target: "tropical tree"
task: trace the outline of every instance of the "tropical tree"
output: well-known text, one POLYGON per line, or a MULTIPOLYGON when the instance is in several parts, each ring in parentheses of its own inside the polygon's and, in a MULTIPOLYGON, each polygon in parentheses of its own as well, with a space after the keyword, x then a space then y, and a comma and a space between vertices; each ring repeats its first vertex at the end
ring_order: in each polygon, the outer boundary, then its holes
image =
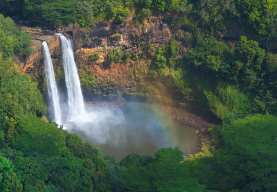
POLYGON ((233 121, 230 126, 226 127, 222 132, 222 136, 225 144, 225 149, 218 153, 218 163, 222 165, 227 173, 232 175, 232 176, 237 182, 237 186, 238 186, 245 191, 264 191, 268 192, 277 190, 277 144, 276 146, 277 138, 277 117, 270 115, 256 115, 233 121))

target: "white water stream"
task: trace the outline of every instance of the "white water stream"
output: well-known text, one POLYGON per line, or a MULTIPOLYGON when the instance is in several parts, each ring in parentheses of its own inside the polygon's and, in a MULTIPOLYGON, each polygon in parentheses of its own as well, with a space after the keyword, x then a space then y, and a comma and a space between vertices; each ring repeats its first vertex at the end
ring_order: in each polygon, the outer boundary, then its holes
POLYGON ((73 51, 72 48, 73 46, 69 39, 68 41, 65 36, 61 34, 57 34, 60 36, 62 50, 63 64, 65 76, 65 80, 67 89, 68 96, 69 116, 69 120, 76 119, 81 119, 78 117, 86 116, 85 108, 84 103, 81 87, 76 65, 74 59, 73 51))
POLYGON ((72 37, 71 36, 68 40, 70 43, 73 51, 74 53, 74 42, 72 37))
POLYGON ((60 125, 62 124, 62 119, 60 105, 59 100, 59 96, 55 78, 54 73, 53 66, 52 62, 51 57, 48 46, 45 40, 42 43, 44 59, 45 66, 45 70, 47 82, 47 86, 48 94, 50 102, 52 102, 52 105, 54 109, 54 117, 55 119, 53 121, 60 125))

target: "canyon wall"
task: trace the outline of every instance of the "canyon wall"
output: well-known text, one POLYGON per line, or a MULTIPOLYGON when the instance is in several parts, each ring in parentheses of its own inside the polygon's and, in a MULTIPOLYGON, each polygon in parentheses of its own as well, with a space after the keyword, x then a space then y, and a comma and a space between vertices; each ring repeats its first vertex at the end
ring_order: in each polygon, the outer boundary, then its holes
MULTIPOLYGON (((151 70, 152 62, 156 57, 156 50, 160 45, 170 43, 173 38, 177 39, 180 38, 179 30, 171 26, 170 22, 158 17, 151 17, 144 21, 142 25, 135 25, 130 17, 122 24, 115 22, 100 22, 88 29, 83 29, 73 25, 66 27, 61 27, 54 31, 45 30, 30 28, 25 28, 33 38, 32 43, 33 54, 25 59, 19 59, 18 63, 22 73, 26 73, 30 75, 34 81, 38 81, 38 86, 45 97, 46 93, 46 87, 44 75, 44 70, 43 57, 40 40, 47 41, 54 65, 56 79, 61 90, 65 86, 64 81, 59 36, 54 33, 59 32, 68 37, 73 37, 74 45, 75 58, 82 86, 83 93, 86 102, 104 101, 111 101, 119 103, 123 100, 134 99, 155 101, 164 105, 160 110, 183 124, 191 125, 199 128, 201 137, 205 137, 207 129, 210 125, 208 122, 213 122, 213 118, 194 107, 189 101, 190 93, 187 94, 181 91, 171 82, 170 77, 171 70, 168 70, 166 78, 153 70, 151 70), (125 56, 128 52, 132 58, 125 58, 124 61, 111 61, 108 67, 104 64, 108 60, 109 53, 114 50, 118 50, 125 56), (141 48, 150 42, 153 50, 149 49, 147 53, 147 58, 143 57, 141 48), (96 58, 91 58, 96 55, 96 58)), ((181 49, 182 54, 186 54, 190 48, 188 44, 181 49)), ((185 40, 186 33, 181 34, 185 40)))
POLYGON ((25 73, 30 75, 33 80, 39 76, 43 75, 44 71, 43 56, 41 41, 47 41, 50 52, 52 57, 56 58, 60 56, 60 47, 59 36, 54 34, 52 31, 46 30, 37 29, 29 27, 20 27, 23 28, 32 38, 32 43, 31 45, 32 51, 31 55, 26 58, 18 58, 18 62, 17 62, 20 69, 21 74, 25 73))

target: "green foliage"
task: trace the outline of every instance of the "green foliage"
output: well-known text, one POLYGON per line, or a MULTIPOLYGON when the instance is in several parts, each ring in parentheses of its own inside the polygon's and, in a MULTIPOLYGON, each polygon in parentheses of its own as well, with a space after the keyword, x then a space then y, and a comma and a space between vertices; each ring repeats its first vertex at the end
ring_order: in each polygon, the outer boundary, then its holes
POLYGON ((224 55, 228 54, 228 47, 225 42, 210 40, 208 39, 204 41, 199 45, 194 50, 190 51, 186 57, 186 59, 189 65, 190 64, 195 65, 195 67, 200 68, 201 71, 206 71, 211 73, 219 71, 220 67, 221 69, 223 64, 224 66, 224 55))
POLYGON ((17 187, 22 189, 23 186, 24 191, 80 191, 111 191, 111 178, 110 169, 114 171, 114 178, 116 178, 115 167, 118 165, 110 159, 104 158, 103 154, 95 147, 88 143, 84 143, 78 136, 69 134, 57 128, 55 124, 49 124, 35 117, 26 117, 20 119, 17 126, 18 135, 11 145, 15 149, 7 148, 2 148, 1 152, 14 163, 12 164, 8 162, 0 156, 0 178, 4 187, 6 183, 12 182, 14 183, 9 185, 10 189, 17 187), (109 169, 106 165, 109 161, 109 169), (5 170, 1 172, 2 167, 5 170), (3 172, 3 178, 1 177, 3 172))
POLYGON ((44 190, 45 186, 45 181, 48 180, 48 173, 45 167, 34 158, 28 157, 24 157, 19 153, 14 157, 13 161, 15 165, 17 174, 20 179, 20 180, 24 187, 24 191, 33 191, 44 190))
POLYGON ((119 172, 119 176, 117 186, 117 191, 154 191, 186 191, 190 192, 194 191, 206 191, 205 186, 198 183, 196 179, 190 178, 188 176, 188 169, 178 162, 183 159, 182 156, 182 152, 177 148, 168 148, 166 149, 160 149, 155 155, 154 161, 147 161, 143 164, 138 164, 138 163, 142 157, 136 154, 129 155, 119 163, 128 167, 128 170, 123 170, 119 172))
POLYGON ((112 0, 106 0, 102 1, 96 0, 71 0, 67 1, 63 0, 56 1, 50 0, 51 1, 37 0, 4 0, 0 2, 0 11, 8 15, 15 16, 18 18, 31 19, 36 22, 46 22, 55 25, 66 25, 77 22, 82 27, 87 27, 93 24, 95 21, 116 19, 122 23, 130 14, 130 9, 135 9, 142 10, 140 13, 139 20, 142 20, 144 16, 149 16, 150 8, 161 11, 165 10, 180 13, 185 13, 189 8, 187 1, 175 0, 166 1, 162 0, 137 0, 133 1, 127 0, 122 0, 118 1, 112 0))
POLYGON ((104 61, 103 63, 103 67, 107 68, 111 68, 112 64, 111 62, 104 61))
POLYGON ((156 62, 155 62, 158 69, 162 69, 166 67, 166 61, 167 61, 165 57, 161 54, 163 54, 163 48, 165 48, 161 46, 160 48, 159 46, 156 57, 156 62))
POLYGON ((4 158, 4 154, 0 153, 0 190, 4 192, 13 191, 22 191, 23 186, 22 185, 18 177, 14 171, 14 166, 12 162, 5 157, 4 158))
POLYGON ((40 153, 50 156, 56 155, 59 153, 59 149, 63 148, 65 145, 64 140, 64 136, 56 126, 55 124, 46 123, 42 120, 38 118, 34 117, 26 117, 22 118, 18 121, 17 130, 19 134, 13 142, 12 144, 13 148, 17 149, 21 151, 25 154, 31 156, 36 156, 40 153))
MULTIPOLYGON (((72 0, 68 1, 62 0, 57 1, 49 0, 51 1, 37 0, 15 0, 11 1, 5 0, 0 2, 4 5, 3 6, 1 11, 9 15, 20 17, 25 19, 30 17, 33 21, 40 22, 45 22, 45 21, 54 25, 59 25, 72 23, 76 22, 76 4, 77 0, 72 0)), ((79 15, 83 13, 82 7, 78 6, 79 15)))
POLYGON ((106 6, 105 13, 105 17, 108 19, 116 19, 120 21, 121 22, 123 22, 126 18, 127 17, 130 15, 130 10, 126 7, 125 7, 121 4, 116 1, 112 2, 108 2, 106 6))
POLYGON ((183 160, 183 156, 182 158, 183 152, 177 147, 173 148, 175 149, 171 148, 164 148, 160 149, 156 152, 154 156, 155 156, 155 160, 160 163, 170 164, 171 163, 178 163, 183 160))
MULTIPOLYGON (((6 15, 14 16, 18 18, 31 19, 37 22, 47 22, 56 25, 66 25, 77 22, 82 27, 92 26, 93 22, 105 19, 105 20, 116 19, 121 22, 130 15, 130 9, 147 10, 147 12, 140 14, 143 15, 148 15, 150 8, 159 11, 168 11, 181 14, 187 14, 191 12, 195 20, 199 21, 199 25, 205 28, 212 33, 223 26, 224 20, 226 18, 240 19, 241 23, 248 26, 258 34, 263 35, 270 35, 274 34, 275 28, 276 4, 276 0, 267 1, 269 0, 242 0, 238 1, 232 0, 198 0, 194 1, 170 0, 137 0, 133 1, 129 0, 119 0, 121 1, 107 0, 102 1, 98 0, 61 0, 57 1, 31 0, 2 0, 0 3, 0 12, 6 15), (189 4, 190 2, 194 4, 189 4)), ((140 20, 144 18, 141 15, 140 20)))
POLYGON ((153 46, 149 40, 145 45, 144 42, 141 46, 141 50, 142 49, 145 56, 146 57, 150 59, 155 59, 156 57, 156 50, 153 46))
POLYGON ((199 21, 200 26, 206 28, 208 33, 214 33, 216 29, 220 29, 223 25, 224 20, 226 17, 229 18, 237 17, 239 15, 237 10, 236 1, 234 0, 197 0, 191 2, 195 5, 193 11, 199 21))
POLYGON ((266 35, 270 32, 270 28, 272 27, 277 12, 276 11, 277 1, 275 0, 269 0, 271 1, 265 0, 241 0, 237 2, 238 11, 239 10, 240 12, 242 17, 242 21, 245 25, 246 24, 256 31, 258 34, 262 35, 266 35))
POLYGON ((152 6, 153 8, 160 11, 164 11, 166 7, 167 6, 166 1, 162 0, 154 0, 152 6))
POLYGON ((235 83, 232 82, 234 78, 230 74, 232 71, 225 72, 225 68, 226 62, 229 62, 229 50, 225 43, 211 42, 207 41, 205 47, 200 46, 189 52, 184 58, 183 62, 178 62, 178 66, 182 67, 181 77, 175 79, 179 83, 181 78, 181 84, 177 84, 181 89, 193 95, 192 101, 195 106, 199 106, 203 111, 207 110, 212 112, 220 119, 222 119, 231 112, 245 114, 251 112, 251 97, 242 91, 240 87, 235 83), (227 48, 225 54, 223 51, 227 48), (217 58, 215 59, 206 59, 209 58, 217 58))
MULTIPOLYGON (((7 59, 15 54, 26 56, 26 55, 30 54, 31 51, 29 47, 31 43, 30 38, 22 31, 17 29, 11 19, 7 18, 6 20, 1 14, 0 16, 0 35, 1 33, 0 42, 0 87, 0 130, 5 129, 6 133, 6 139, 9 140, 15 136, 16 132, 14 128, 16 124, 16 120, 21 117, 35 115, 41 116, 46 113, 46 107, 44 103, 43 99, 40 93, 36 88, 36 84, 32 83, 30 77, 27 75, 19 75, 19 69, 15 63, 7 59)), ((3 133, 1 137, 3 143, 3 133)))
POLYGON ((168 11, 181 13, 186 11, 187 9, 187 0, 183 1, 179 0, 167 0, 169 1, 163 0, 153 0, 152 4, 152 8, 157 10, 159 11, 163 11, 167 10, 168 11))
POLYGON ((14 55, 14 54, 18 55, 27 56, 31 54, 31 50, 30 48, 31 42, 29 37, 21 30, 16 28, 14 22, 9 18, 4 18, 4 16, 0 14, 0 52, 2 52, 3 59, 7 59, 9 57, 14 55))
POLYGON ((45 21, 49 22, 54 25, 60 25, 65 24, 74 23, 76 19, 76 17, 74 13, 76 9, 76 4, 77 0, 73 0, 67 1, 64 0, 54 1, 32 0, 24 0, 24 4, 23 9, 25 13, 24 16, 28 16, 26 15, 32 16, 34 21, 38 22, 45 21))
POLYGON ((89 56, 90 59, 94 61, 98 59, 99 58, 99 54, 95 53, 95 54, 89 56))
POLYGON ((273 191, 277 190, 276 179, 277 167, 276 163, 277 157, 276 147, 277 130, 276 132, 277 120, 276 116, 266 115, 256 115, 251 117, 247 117, 243 119, 239 119, 232 122, 231 125, 225 128, 222 133, 225 149, 220 152, 218 159, 219 163, 223 165, 225 171, 231 175, 236 180, 240 183, 237 186, 245 190, 268 191, 273 191))
POLYGON ((127 50, 124 55, 124 58, 127 59, 128 59, 132 57, 132 53, 127 50))
POLYGON ((140 12, 136 15, 135 16, 133 19, 133 20, 137 20, 141 23, 143 23, 143 22, 145 19, 146 18, 150 17, 151 13, 152 12, 148 9, 143 8, 140 12))
POLYGON ((244 63, 244 66, 250 68, 258 70, 261 70, 261 65, 264 59, 265 54, 265 50, 258 47, 258 42, 250 40, 247 40, 247 38, 243 36, 241 36, 238 44, 239 48, 237 49, 238 53, 239 58, 240 56, 240 61, 244 63))
POLYGON ((134 3, 134 7, 136 7, 140 9, 150 9, 152 2, 152 0, 135 0, 134 3))
POLYGON ((121 62, 124 55, 121 49, 120 48, 116 48, 112 50, 108 53, 107 57, 108 59, 108 60, 117 62, 121 62))
MULTIPOLYGON (((181 65, 186 71, 190 71, 196 74, 202 74, 213 84, 210 86, 205 85, 204 95, 206 95, 208 100, 213 101, 218 100, 212 95, 218 95, 219 92, 223 97, 227 97, 226 99, 222 98, 221 100, 225 102, 226 101, 227 106, 235 106, 229 102, 232 96, 237 98, 234 100, 240 101, 237 106, 241 108, 239 103, 243 104, 242 100, 246 101, 254 97, 255 104, 250 109, 248 106, 248 112, 246 109, 248 104, 243 107, 244 113, 248 113, 252 111, 259 113, 265 113, 267 112, 276 113, 275 108, 276 103, 274 98, 275 88, 272 86, 275 81, 275 74, 269 71, 275 71, 275 55, 268 52, 258 46, 258 42, 251 40, 247 40, 247 37, 241 36, 238 44, 238 48, 233 51, 228 47, 226 43, 222 41, 210 40, 208 39, 201 43, 194 49, 189 52, 184 58, 184 64, 181 65), (237 94, 230 94, 231 92, 234 83, 239 84, 245 95, 240 94, 235 96, 237 94), (220 88, 216 88, 216 85, 223 85, 227 83, 231 89, 225 91, 220 88), (214 87, 210 89, 207 87, 214 87)), ((209 105, 218 108, 222 108, 214 102, 209 105)), ((220 115, 216 112, 221 119, 225 115, 220 115)), ((230 110, 226 110, 222 113, 226 114, 230 110)), ((236 111, 242 114, 241 109, 236 111)), ((238 107, 231 107, 234 109, 238 107)))
POLYGON ((0 70, 0 107, 1 113, 0 118, 1 124, 0 129, 5 128, 7 132, 13 135, 13 128, 16 123, 17 119, 25 116, 29 116, 36 115, 41 116, 46 113, 46 107, 43 100, 41 93, 37 89, 35 84, 30 82, 32 81, 28 75, 21 75, 18 73, 18 69, 15 63, 8 61, 1 61, 0 70))
MULTIPOLYGON (((200 183, 207 186, 207 189, 214 190, 216 190, 224 192, 229 192, 233 189, 237 189, 234 179, 224 172, 224 170, 222 166, 216 162, 216 158, 214 156, 203 154, 201 151, 199 156, 198 153, 195 157, 191 158, 184 162, 183 166, 185 166, 189 168, 189 176, 195 178, 197 178, 199 182, 200 183)), ((209 154, 211 154, 210 151, 209 154)))
POLYGON ((85 71, 81 70, 78 70, 80 81, 82 88, 83 91, 88 92, 92 91, 94 87, 94 86, 96 83, 97 78, 92 73, 88 73, 88 75, 85 71))
POLYGON ((132 154, 127 155, 125 158, 120 161, 120 166, 123 166, 128 169, 133 168, 131 167, 145 166, 154 160, 153 159, 151 156, 140 156, 140 155, 136 153, 132 153, 132 154))
POLYGON ((174 39, 173 38, 170 44, 170 50, 171 58, 175 56, 177 54, 176 51, 178 44, 178 42, 174 39))
POLYGON ((82 27, 88 26, 92 24, 95 18, 92 16, 94 16, 93 11, 93 5, 88 1, 78 1, 76 4, 76 13, 77 23, 82 27))

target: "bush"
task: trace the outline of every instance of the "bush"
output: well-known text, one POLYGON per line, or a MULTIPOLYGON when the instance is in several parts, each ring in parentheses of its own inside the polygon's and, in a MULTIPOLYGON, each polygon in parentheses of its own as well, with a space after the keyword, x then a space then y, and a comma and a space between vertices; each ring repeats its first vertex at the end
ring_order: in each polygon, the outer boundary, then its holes
POLYGON ((157 66, 157 68, 162 69, 166 67, 166 61, 167 61, 165 57, 161 54, 163 54, 163 48, 165 48, 161 46, 160 48, 159 46, 156 57, 156 62, 155 62, 157 66))
POLYGON ((134 20, 138 20, 141 24, 145 19, 146 18, 147 18, 151 15, 151 11, 148 9, 144 9, 144 8, 135 16, 134 20))
POLYGON ((109 68, 113 65, 112 64, 111 62, 104 61, 103 63, 103 67, 108 68, 109 68))
POLYGON ((97 53, 94 54, 89 56, 89 58, 93 61, 100 59, 99 58, 99 54, 97 53))
POLYGON ((120 48, 116 48, 114 49, 108 53, 107 57, 109 61, 122 62, 122 59, 124 55, 121 49, 120 48))
POLYGON ((131 53, 127 50, 124 55, 125 59, 128 59, 132 57, 132 53, 131 53))
POLYGON ((114 1, 108 1, 104 7, 104 11, 105 17, 107 20, 114 19, 116 19, 120 21, 121 22, 123 22, 127 16, 128 17, 130 15, 130 11, 129 8, 122 6, 124 5, 120 3, 122 2, 114 1))
POLYGON ((271 29, 274 25, 275 19, 276 14, 277 14, 276 10, 277 6, 277 1, 273 0, 274 1, 267 1, 247 0, 241 0, 237 2, 237 7, 243 17, 241 17, 241 22, 251 27, 257 33, 261 35, 267 35, 269 34, 271 29))

